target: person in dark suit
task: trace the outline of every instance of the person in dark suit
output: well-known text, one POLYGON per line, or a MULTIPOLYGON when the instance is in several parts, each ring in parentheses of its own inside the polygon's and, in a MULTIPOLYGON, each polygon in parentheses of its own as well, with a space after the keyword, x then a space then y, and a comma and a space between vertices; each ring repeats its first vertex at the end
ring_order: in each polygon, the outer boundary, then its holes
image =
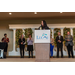
POLYGON ((21 35, 21 38, 19 40, 20 52, 21 58, 24 58, 24 53, 25 43, 25 39, 23 35, 21 35), (22 54, 23 54, 23 55, 22 56, 22 54))
POLYGON ((42 30, 46 30, 50 28, 48 27, 45 20, 42 20, 41 22, 41 26, 37 29, 42 30))
POLYGON ((58 32, 58 36, 56 37, 57 49, 57 58, 59 58, 59 49, 61 49, 61 57, 63 57, 63 35, 62 37, 60 32, 58 32))
POLYGON ((5 43, 6 43, 6 45, 4 51, 4 58, 6 58, 7 50, 8 48, 9 38, 7 38, 7 34, 5 32, 4 36, 1 41, 5 43))
POLYGON ((70 36, 70 32, 67 32, 67 36, 65 38, 65 42, 66 40, 65 46, 67 47, 69 59, 70 57, 70 51, 72 55, 72 58, 74 58, 73 51, 73 38, 71 34, 70 36))

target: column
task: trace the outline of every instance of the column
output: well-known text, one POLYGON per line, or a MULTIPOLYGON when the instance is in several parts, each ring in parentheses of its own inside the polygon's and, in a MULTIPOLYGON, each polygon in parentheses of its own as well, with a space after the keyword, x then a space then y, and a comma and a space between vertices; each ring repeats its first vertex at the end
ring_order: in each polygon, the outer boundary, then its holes
POLYGON ((32 28, 33 34, 32 32, 33 44, 33 48, 34 46, 34 30, 36 29, 32 28))
MULTIPOLYGON (((63 29, 65 28, 61 28, 61 36, 63 36, 63 29)), ((63 44, 63 48, 64 50, 64 46, 63 44)))
MULTIPOLYGON (((25 33, 24 35, 25 31, 24 29, 26 28, 21 29, 23 30, 23 34, 25 38, 25 33)), ((26 46, 25 49, 26 51, 26 46)), ((25 42, 26 44, 26 41, 25 42)))
POLYGON ((72 37, 73 35, 73 28, 70 28, 71 32, 72 37))
POLYGON ((61 34, 63 37, 63 28, 61 28, 61 34))
POLYGON ((54 28, 51 28, 52 32, 52 38, 54 38, 54 28))
POLYGON ((15 37, 16 29, 13 29, 13 50, 15 53, 15 40, 16 42, 15 37))
POLYGON ((25 33, 24 29, 26 28, 21 29, 23 30, 23 32, 24 38, 25 36, 24 32, 25 33))

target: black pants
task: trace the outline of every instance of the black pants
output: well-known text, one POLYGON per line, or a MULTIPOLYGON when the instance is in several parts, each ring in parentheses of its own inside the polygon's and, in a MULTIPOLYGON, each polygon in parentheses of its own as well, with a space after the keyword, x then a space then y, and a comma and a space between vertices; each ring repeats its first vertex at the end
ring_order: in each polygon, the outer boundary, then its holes
POLYGON ((6 46, 4 50, 4 58, 6 58, 8 46, 7 42, 6 45, 6 46))
POLYGON ((74 57, 73 54, 73 46, 70 46, 70 43, 67 47, 69 59, 70 57, 70 51, 73 58, 74 57))
POLYGON ((61 51, 61 57, 63 57, 63 46, 62 45, 58 45, 57 48, 57 57, 59 57, 59 48, 61 51))
POLYGON ((30 51, 29 52, 29 59, 30 57, 30 52, 31 52, 31 55, 33 59, 33 51, 30 51))
POLYGON ((20 52, 21 58, 24 57, 24 50, 25 46, 23 45, 21 45, 20 48, 20 52))

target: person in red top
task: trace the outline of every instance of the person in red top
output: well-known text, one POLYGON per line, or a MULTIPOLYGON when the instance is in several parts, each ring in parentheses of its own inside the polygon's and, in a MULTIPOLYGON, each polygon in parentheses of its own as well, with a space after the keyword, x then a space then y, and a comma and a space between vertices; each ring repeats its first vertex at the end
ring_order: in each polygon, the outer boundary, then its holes
POLYGON ((6 45, 6 46, 4 50, 4 58, 6 58, 7 51, 9 40, 9 38, 7 38, 7 34, 5 32, 4 36, 1 41, 7 44, 6 45))

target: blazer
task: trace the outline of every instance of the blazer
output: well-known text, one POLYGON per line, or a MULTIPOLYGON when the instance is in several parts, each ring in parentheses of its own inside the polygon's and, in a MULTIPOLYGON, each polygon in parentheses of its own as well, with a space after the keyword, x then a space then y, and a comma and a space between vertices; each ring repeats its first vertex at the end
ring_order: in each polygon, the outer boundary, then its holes
POLYGON ((65 42, 66 40, 65 45, 66 46, 68 46, 69 43, 72 47, 73 45, 73 38, 70 34, 68 37, 68 34, 65 38, 65 42), (69 40, 71 41, 66 41, 69 40))
POLYGON ((23 42, 23 46, 24 44, 25 46, 25 39, 24 37, 22 41, 21 38, 19 40, 19 45, 22 45, 21 42, 23 42))
POLYGON ((57 46, 59 44, 63 45, 63 36, 60 36, 60 40, 58 35, 56 38, 56 40, 57 46), (59 40, 62 42, 60 44, 58 41, 59 40))

